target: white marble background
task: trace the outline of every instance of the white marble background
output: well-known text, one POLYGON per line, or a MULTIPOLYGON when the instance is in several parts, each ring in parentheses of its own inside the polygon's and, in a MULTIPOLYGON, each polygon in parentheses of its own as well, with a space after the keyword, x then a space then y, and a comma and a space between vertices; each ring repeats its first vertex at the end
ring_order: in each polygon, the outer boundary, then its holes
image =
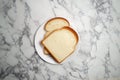
POLYGON ((0 80, 120 80, 120 0, 0 0, 0 80), (59 65, 52 65, 45 62, 40 58, 34 48, 34 42, 33 44, 34 36, 35 32, 38 28, 41 25, 48 19, 56 16, 63 17, 67 18, 70 22, 72 22, 78 31, 80 36, 80 41, 78 51, 71 57, 70 61, 67 62, 59 65))

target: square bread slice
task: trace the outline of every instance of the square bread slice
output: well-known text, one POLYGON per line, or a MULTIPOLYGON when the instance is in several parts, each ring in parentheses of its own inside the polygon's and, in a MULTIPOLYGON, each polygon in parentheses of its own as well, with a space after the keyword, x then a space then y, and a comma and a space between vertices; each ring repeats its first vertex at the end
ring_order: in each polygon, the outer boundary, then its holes
POLYGON ((77 34, 72 28, 68 27, 63 27, 63 28, 56 30, 51 33, 50 34, 50 35, 43 40, 42 43, 45 47, 50 53, 53 58, 59 63, 60 63, 71 54, 72 54, 72 53, 75 49, 76 45, 78 41, 78 35, 77 34))

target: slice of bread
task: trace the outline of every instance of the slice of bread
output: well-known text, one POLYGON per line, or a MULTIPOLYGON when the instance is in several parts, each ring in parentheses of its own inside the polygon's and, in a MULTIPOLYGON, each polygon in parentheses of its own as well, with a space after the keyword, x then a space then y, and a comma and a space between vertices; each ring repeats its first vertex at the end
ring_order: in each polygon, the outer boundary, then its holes
POLYGON ((72 53, 75 49, 76 45, 78 41, 78 35, 77 34, 72 28, 68 27, 64 27, 60 29, 58 29, 49 34, 50 35, 46 37, 42 42, 42 43, 45 47, 50 53, 53 58, 59 63, 60 63, 71 54, 72 54, 72 53))
POLYGON ((60 17, 55 17, 57 18, 53 18, 48 21, 45 25, 45 30, 47 31, 51 31, 61 28, 65 26, 70 26, 69 22, 64 18, 60 17))
MULTIPOLYGON (((51 32, 57 29, 61 28, 65 26, 70 26, 69 22, 64 18, 60 17, 57 17, 50 19, 45 25, 44 27, 47 32, 45 33, 44 37, 48 36, 51 32)), ((44 48, 44 52, 47 56, 49 53, 46 49, 47 48, 44 48)))

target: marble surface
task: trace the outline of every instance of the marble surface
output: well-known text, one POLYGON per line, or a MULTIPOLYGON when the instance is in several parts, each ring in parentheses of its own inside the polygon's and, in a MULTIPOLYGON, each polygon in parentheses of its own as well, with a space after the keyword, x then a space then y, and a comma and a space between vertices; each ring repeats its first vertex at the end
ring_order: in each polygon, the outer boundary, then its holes
POLYGON ((0 80, 120 80, 120 0, 0 0, 0 80), (49 64, 44 61, 40 58, 35 50, 34 45, 34 36, 36 31, 39 27, 41 25, 48 19, 53 17, 63 17, 68 19, 69 21, 73 23, 75 28, 77 29, 80 36, 80 41, 78 49, 70 59, 69 61, 62 64, 55 65, 49 64))

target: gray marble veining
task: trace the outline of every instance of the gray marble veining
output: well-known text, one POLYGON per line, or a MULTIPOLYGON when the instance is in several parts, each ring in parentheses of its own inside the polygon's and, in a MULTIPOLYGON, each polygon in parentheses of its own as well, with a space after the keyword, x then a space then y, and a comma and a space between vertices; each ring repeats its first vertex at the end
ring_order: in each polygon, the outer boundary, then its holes
POLYGON ((118 0, 0 0, 0 80, 120 80, 120 59, 119 61, 120 55, 120 1, 118 0), (34 37, 35 33, 39 26, 43 24, 46 20, 53 17, 57 17, 57 16, 66 18, 71 22, 73 23, 72 26, 75 26, 80 36, 80 41, 78 49, 79 50, 74 53, 76 54, 72 56, 69 61, 62 64, 55 65, 49 64, 42 60, 38 55, 34 48, 34 37))

